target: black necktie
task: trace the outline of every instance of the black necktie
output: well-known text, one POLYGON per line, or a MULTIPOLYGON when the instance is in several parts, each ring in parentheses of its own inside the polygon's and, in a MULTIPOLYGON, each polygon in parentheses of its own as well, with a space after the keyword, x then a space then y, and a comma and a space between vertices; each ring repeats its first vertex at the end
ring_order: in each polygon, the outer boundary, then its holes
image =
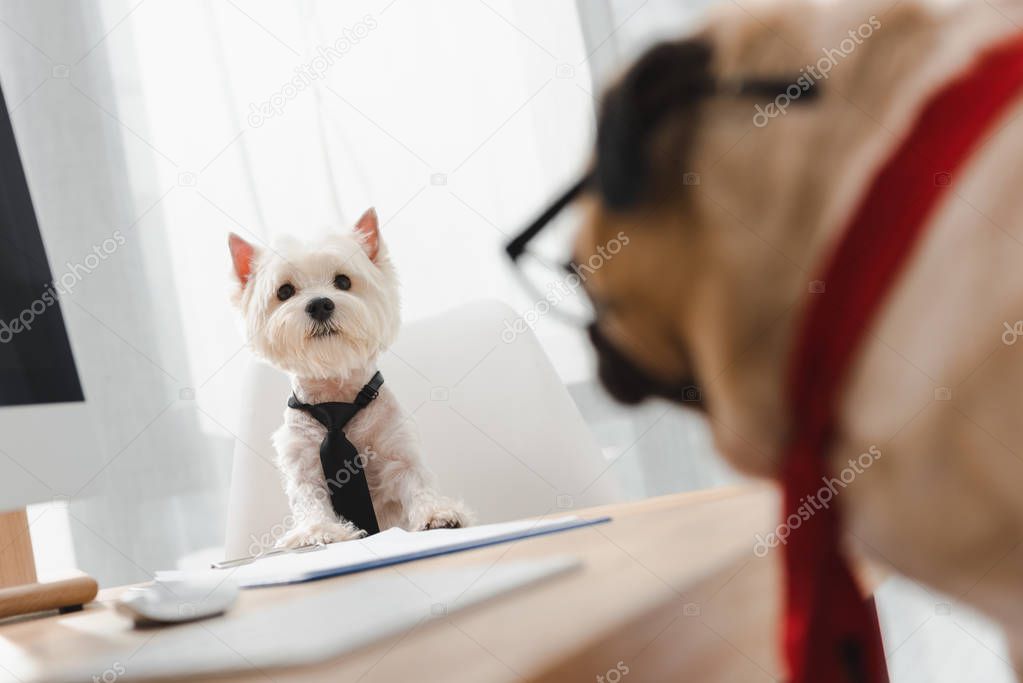
POLYGON ((361 390, 353 403, 329 402, 314 404, 304 404, 292 395, 287 403, 290 408, 304 411, 323 425, 327 431, 320 448, 320 459, 334 511, 342 518, 349 521, 369 535, 379 533, 379 527, 373 507, 365 470, 365 455, 360 458, 357 448, 348 440, 343 430, 349 421, 363 408, 376 398, 383 383, 383 376, 378 371, 361 390))

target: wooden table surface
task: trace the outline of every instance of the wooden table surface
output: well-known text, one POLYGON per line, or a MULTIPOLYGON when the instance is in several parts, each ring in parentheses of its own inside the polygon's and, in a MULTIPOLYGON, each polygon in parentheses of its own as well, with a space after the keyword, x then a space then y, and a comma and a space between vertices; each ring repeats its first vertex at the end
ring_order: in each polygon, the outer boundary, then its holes
MULTIPOLYGON (((582 517, 613 516, 612 523, 416 562, 415 569, 571 554, 583 559, 583 569, 448 616, 328 662, 288 669, 247 670, 219 680, 242 680, 362 682, 431 681, 478 683, 511 681, 592 682, 732 681, 754 683, 780 680, 775 624, 779 603, 779 551, 758 559, 753 552, 755 533, 764 533, 777 522, 778 498, 773 488, 758 486, 675 495, 577 512, 582 517)), ((112 642, 144 644, 153 632, 137 632, 111 608, 117 589, 102 592, 98 602, 78 613, 0 625, 0 681, 11 672, 34 671, 33 679, 45 680, 48 662, 85 652, 94 655, 112 642)), ((360 579, 355 575, 292 586, 243 592, 236 613, 360 579)), ((410 565, 376 571, 409 571, 410 565)))

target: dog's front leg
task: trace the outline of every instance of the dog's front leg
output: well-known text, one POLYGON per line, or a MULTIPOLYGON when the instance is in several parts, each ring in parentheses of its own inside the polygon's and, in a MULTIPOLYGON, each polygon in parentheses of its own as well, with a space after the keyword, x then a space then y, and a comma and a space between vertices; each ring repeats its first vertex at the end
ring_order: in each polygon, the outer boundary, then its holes
POLYGON ((426 486, 413 491, 403 503, 409 522, 410 530, 425 530, 443 528, 462 528, 471 524, 471 516, 466 507, 461 503, 437 494, 433 489, 426 486))
POLYGON ((285 525, 288 530, 276 543, 277 548, 294 548, 309 545, 325 544, 360 538, 366 534, 347 520, 339 519, 333 509, 319 457, 319 442, 316 435, 286 424, 273 436, 274 444, 278 454, 277 465, 282 474, 285 492, 288 499, 291 514, 285 525))
POLYGON ((435 477, 424 462, 417 436, 411 429, 407 420, 403 420, 381 440, 379 473, 380 487, 386 490, 386 498, 400 502, 409 531, 443 528, 459 528, 472 524, 472 514, 462 503, 440 495, 437 491, 435 477))

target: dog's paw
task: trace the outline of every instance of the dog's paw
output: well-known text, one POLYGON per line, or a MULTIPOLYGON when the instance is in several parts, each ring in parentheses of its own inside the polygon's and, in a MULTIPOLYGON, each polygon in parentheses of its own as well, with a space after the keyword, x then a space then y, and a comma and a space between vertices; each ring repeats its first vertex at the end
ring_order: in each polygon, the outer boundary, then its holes
POLYGON ((453 506, 437 509, 432 511, 428 514, 423 522, 415 527, 419 530, 442 529, 453 529, 460 528, 470 525, 469 516, 465 511, 453 506))
POLYGON ((324 545, 337 542, 359 539, 365 536, 366 532, 347 522, 322 522, 298 527, 284 535, 276 544, 276 548, 296 548, 311 545, 324 545))

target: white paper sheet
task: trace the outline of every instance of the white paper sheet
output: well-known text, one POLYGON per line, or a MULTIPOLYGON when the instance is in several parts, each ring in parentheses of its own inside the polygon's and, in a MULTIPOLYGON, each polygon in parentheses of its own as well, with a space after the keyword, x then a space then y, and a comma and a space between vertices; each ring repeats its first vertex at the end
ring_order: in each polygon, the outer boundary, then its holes
POLYGON ((206 578, 211 575, 228 576, 244 588, 289 584, 371 569, 453 552, 596 524, 607 520, 581 520, 573 515, 543 520, 527 520, 457 529, 443 529, 419 532, 408 532, 398 528, 392 528, 365 539, 332 544, 316 550, 265 557, 246 565, 223 569, 213 569, 201 572, 166 571, 157 573, 156 579, 206 578))

